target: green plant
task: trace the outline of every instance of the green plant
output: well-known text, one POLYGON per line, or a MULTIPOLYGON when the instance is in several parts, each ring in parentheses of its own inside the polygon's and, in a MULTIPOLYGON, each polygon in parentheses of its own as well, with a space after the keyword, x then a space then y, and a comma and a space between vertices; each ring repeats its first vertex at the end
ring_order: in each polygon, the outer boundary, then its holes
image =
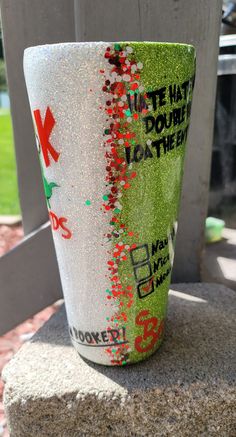
POLYGON ((0 60, 0 91, 5 91, 7 89, 6 76, 5 64, 3 60, 1 58, 0 60))
POLYGON ((16 165, 15 157, 14 153, 13 136, 11 120, 10 113, 6 112, 1 114, 1 108, 0 110, 0 215, 18 215, 20 212, 17 184, 16 165))

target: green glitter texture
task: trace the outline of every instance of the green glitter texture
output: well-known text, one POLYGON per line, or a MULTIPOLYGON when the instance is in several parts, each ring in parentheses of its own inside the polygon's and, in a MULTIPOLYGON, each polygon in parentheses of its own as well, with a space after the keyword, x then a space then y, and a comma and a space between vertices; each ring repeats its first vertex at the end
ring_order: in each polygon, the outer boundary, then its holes
MULTIPOLYGON (((131 181, 131 187, 127 190, 122 190, 123 194, 119 201, 122 206, 121 211, 115 209, 115 213, 120 212, 119 218, 137 237, 124 237, 125 244, 147 244, 151 253, 152 243, 167 238, 177 220, 183 172, 183 168, 186 144, 185 143, 165 154, 162 149, 161 157, 157 158, 155 149, 150 147, 154 157, 132 164, 132 171, 137 172, 137 176, 131 181)), ((157 107, 156 111, 148 111, 148 115, 168 114, 175 108, 181 107, 186 103, 184 99, 171 105, 168 96, 168 87, 172 84, 180 85, 193 77, 195 70, 195 52, 194 47, 180 44, 125 42, 119 42, 123 50, 128 46, 133 48, 133 53, 129 54, 129 59, 135 59, 136 63, 140 62, 144 65, 138 81, 144 88, 143 94, 149 91, 153 91, 166 86, 167 103, 163 106, 157 107)), ((132 349, 129 358, 129 362, 139 361, 149 356, 159 347, 162 340, 158 341, 152 350, 141 353, 136 350, 134 346, 135 337, 144 335, 144 327, 136 325, 135 320, 138 313, 142 310, 149 310, 151 317, 156 317, 160 320, 166 318, 168 295, 170 280, 170 274, 154 292, 143 298, 139 298, 130 255, 127 261, 119 263, 119 276, 123 285, 132 285, 134 294, 134 304, 126 310, 128 321, 126 326, 127 336, 132 349)), ((146 145, 147 140, 153 141, 182 130, 189 124, 189 120, 168 129, 164 129, 161 134, 157 134, 154 128, 151 133, 145 134, 145 126, 142 120, 146 115, 140 114, 138 121, 133 120, 130 125, 130 131, 135 133, 136 137, 132 144, 146 145)), ((163 249, 158 251, 151 259, 151 264, 160 257, 168 256, 168 245, 163 249)), ((160 267, 155 274, 155 278, 166 272, 170 264, 169 260, 164 266, 160 267)), ((143 346, 150 344, 150 336, 142 342, 143 346)), ((125 156, 123 145, 119 150, 119 156, 125 156)), ((121 363, 126 365, 126 360, 121 363)))

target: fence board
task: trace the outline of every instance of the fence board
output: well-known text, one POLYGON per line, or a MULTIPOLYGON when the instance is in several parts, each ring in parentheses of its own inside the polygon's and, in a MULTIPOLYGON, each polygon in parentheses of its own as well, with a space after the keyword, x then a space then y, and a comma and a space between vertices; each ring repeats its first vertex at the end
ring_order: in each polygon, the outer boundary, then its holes
POLYGON ((222 0, 143 0, 99 0, 75 0, 75 17, 76 37, 78 41, 102 40, 106 41, 129 40, 146 40, 190 43, 196 46, 197 52, 197 74, 194 101, 192 111, 192 121, 189 133, 188 150, 185 165, 185 171, 182 195, 173 279, 175 281, 199 281, 201 255, 204 242, 204 225, 208 204, 208 190, 212 144, 216 84, 217 74, 217 62, 222 0))
POLYGON ((0 259, 0 335, 1 335, 39 311, 62 297, 62 292, 61 285, 49 223, 30 235, 21 243, 2 257, 0 259))
POLYGON ((36 229, 48 220, 48 216, 44 196, 39 164, 35 145, 35 141, 25 84, 23 74, 23 52, 26 47, 35 45, 65 41, 71 41, 75 39, 74 20, 74 5, 73 0, 0 0, 5 53, 13 124, 17 164, 20 200, 22 211, 24 231, 27 234, 36 229))

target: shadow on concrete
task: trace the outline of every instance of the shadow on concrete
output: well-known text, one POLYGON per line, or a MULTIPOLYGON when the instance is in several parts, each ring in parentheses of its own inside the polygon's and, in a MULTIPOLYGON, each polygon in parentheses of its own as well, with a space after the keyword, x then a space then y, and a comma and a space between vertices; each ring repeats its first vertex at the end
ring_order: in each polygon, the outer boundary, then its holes
POLYGON ((190 383, 211 380, 214 384, 219 380, 231 383, 234 379, 235 375, 233 363, 235 356, 235 296, 234 292, 223 287, 213 284, 178 284, 171 287, 175 292, 170 293, 170 298, 165 338, 162 346, 154 355, 147 360, 136 364, 118 368, 94 364, 78 356, 70 342, 64 308, 51 319, 34 338, 32 342, 47 342, 54 347, 61 346, 67 346, 61 359, 65 361, 65 367, 72 362, 74 366, 78 366, 78 376, 82 365, 89 366, 91 377, 96 379, 100 373, 128 390, 139 388, 149 388, 174 384, 184 385, 190 383))

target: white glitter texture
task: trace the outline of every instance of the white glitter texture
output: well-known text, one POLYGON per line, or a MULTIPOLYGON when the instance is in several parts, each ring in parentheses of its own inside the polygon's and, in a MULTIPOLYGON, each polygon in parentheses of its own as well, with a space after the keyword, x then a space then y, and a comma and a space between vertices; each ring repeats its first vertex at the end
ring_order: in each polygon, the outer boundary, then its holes
MULTIPOLYGON (((54 231, 53 234, 67 311, 69 324, 79 330, 99 332, 106 330, 106 317, 111 317, 115 310, 114 305, 107 301, 105 290, 110 287, 107 267, 109 243, 105 243, 104 237, 109 231, 110 212, 104 213, 101 209, 103 201, 102 197, 107 191, 105 184, 106 164, 103 133, 106 126, 106 115, 104 109, 107 95, 102 91, 103 77, 98 71, 103 70, 109 75, 109 65, 104 56, 105 50, 109 43, 66 43, 29 48, 25 51, 24 62, 24 70, 32 112, 38 108, 44 121, 46 109, 49 105, 56 122, 50 137, 50 143, 61 154, 57 163, 50 157, 51 166, 47 168, 43 165, 47 180, 56 182, 59 186, 53 192, 50 202, 52 211, 59 217, 66 217, 68 220, 66 225, 72 232, 72 239, 63 239, 61 230, 54 231), (85 205, 86 200, 91 200, 91 205, 85 205)), ((81 346, 74 342, 75 346, 83 356, 104 364, 110 364, 110 359, 101 347, 91 347, 81 346)), ((113 80, 117 77, 113 73, 113 80)))

